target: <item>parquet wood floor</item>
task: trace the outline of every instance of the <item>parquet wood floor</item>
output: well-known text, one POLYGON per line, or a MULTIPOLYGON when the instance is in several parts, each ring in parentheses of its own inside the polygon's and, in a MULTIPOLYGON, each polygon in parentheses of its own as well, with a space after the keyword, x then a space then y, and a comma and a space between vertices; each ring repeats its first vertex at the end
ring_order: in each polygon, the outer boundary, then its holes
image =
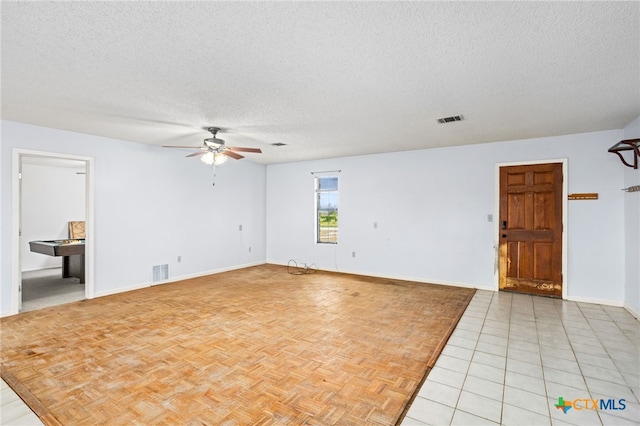
POLYGON ((284 424, 361 424, 390 425, 398 422, 476 290, 325 272, 305 275, 289 275, 285 266, 263 265, 40 310, 1 319, 1 375, 47 424, 80 425, 110 424, 259 425, 284 424))

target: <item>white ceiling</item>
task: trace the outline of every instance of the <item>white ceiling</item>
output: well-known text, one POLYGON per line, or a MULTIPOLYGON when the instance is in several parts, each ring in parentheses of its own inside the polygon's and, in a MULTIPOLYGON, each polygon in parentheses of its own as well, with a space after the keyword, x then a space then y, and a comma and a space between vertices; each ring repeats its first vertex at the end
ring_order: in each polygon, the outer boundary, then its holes
POLYGON ((272 163, 518 139, 622 128, 640 115, 640 2, 121 2, 2 2, 2 119, 155 145, 200 145, 210 134, 202 129, 213 124, 226 130, 219 135, 230 145, 262 148, 264 154, 245 154, 249 161, 272 163), (439 125, 437 118, 462 114, 465 121, 439 125), (283 147, 270 146, 277 141, 288 145, 283 147))

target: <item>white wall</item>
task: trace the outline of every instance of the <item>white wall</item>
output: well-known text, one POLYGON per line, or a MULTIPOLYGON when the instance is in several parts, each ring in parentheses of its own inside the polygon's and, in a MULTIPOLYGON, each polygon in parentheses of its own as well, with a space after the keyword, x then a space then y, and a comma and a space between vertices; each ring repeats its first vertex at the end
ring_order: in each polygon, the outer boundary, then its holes
POLYGON ((1 201, 0 288, 2 315, 10 312, 12 264, 11 227, 13 222, 11 202, 12 148, 20 148, 95 157, 95 289, 97 296, 149 284, 153 265, 169 263, 170 279, 264 262, 286 264, 290 258, 314 264, 321 269, 490 288, 495 286, 494 264, 495 224, 487 222, 487 214, 497 215, 495 208, 495 163, 568 158, 568 192, 599 192, 598 201, 570 201, 568 207, 568 296, 572 299, 634 304, 639 292, 633 285, 638 272, 625 261, 625 254, 639 239, 625 239, 625 225, 637 218, 637 205, 620 189, 635 181, 616 156, 606 150, 625 136, 623 130, 527 140, 263 166, 245 160, 230 162, 218 168, 217 185, 211 187, 212 171, 196 160, 183 158, 185 152, 3 121, 0 151, 1 201), (340 243, 336 245, 315 245, 313 234, 313 178, 310 172, 340 169, 340 243))
POLYGON ((273 165, 267 166, 267 262, 285 264, 291 259, 314 264, 320 269, 441 283, 449 283, 493 289, 496 283, 495 262, 496 224, 487 221, 488 214, 498 217, 495 196, 497 163, 568 158, 568 192, 598 192, 600 198, 595 201, 570 201, 568 205, 568 298, 621 304, 624 299, 624 194, 620 189, 624 179, 618 158, 606 150, 621 138, 622 130, 566 136, 325 160, 273 165), (340 233, 338 246, 314 244, 313 179, 311 172, 339 169, 340 233))
POLYGON ((265 262, 265 191, 266 167, 246 160, 231 161, 217 168, 216 187, 212 186, 213 170, 196 159, 186 158, 183 150, 175 150, 3 121, 2 126, 2 168, 1 195, 2 223, 1 311, 3 315, 10 313, 12 296, 11 280, 13 255, 11 246, 12 224, 12 149, 18 148, 93 157, 95 161, 94 189, 95 193, 95 295, 101 295, 148 285, 152 278, 152 266, 168 263, 170 279, 265 262), (177 256, 182 256, 182 263, 177 263, 177 256))
MULTIPOLYGON (((4 255, 2 240, 3 241, 11 239, 11 235, 4 232, 5 227, 4 224, 5 222, 4 209, 0 203, 0 296, 2 297, 2 302, 0 302, 0 317, 5 313, 5 305, 4 299, 10 296, 3 294, 2 289, 3 288, 1 283, 5 276, 4 271, 5 258, 10 257, 4 255)), ((3 146, 2 135, 3 122, 0 119, 0 202, 4 204, 4 194, 7 188, 4 184, 3 172, 5 168, 3 159, 5 158, 3 146)), ((10 301, 5 304, 9 307, 10 301)))
MULTIPOLYGON (((624 197, 625 221, 625 257, 626 261, 625 276, 625 306, 638 317, 640 316, 640 192, 626 193, 624 197)), ((624 180, 624 187, 640 185, 640 169, 634 169, 624 166, 621 161, 619 166, 625 169, 624 180)), ((624 139, 631 139, 640 138, 640 116, 624 129, 624 139)), ((628 152, 626 158, 631 159, 628 152)))
POLYGON ((75 161, 75 168, 70 163, 62 166, 50 161, 41 160, 36 164, 24 162, 22 168, 22 206, 21 271, 27 271, 53 267, 61 267, 63 258, 51 256, 30 252, 29 241, 64 239, 69 238, 68 221, 85 221, 85 175, 76 173, 85 169, 84 162, 75 161))

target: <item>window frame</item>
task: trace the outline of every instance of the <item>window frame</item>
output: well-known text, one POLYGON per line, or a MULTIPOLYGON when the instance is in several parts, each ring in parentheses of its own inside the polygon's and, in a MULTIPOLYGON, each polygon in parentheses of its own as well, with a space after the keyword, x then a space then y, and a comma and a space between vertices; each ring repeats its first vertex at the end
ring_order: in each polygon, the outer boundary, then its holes
POLYGON ((339 240, 339 189, 339 180, 337 175, 330 174, 332 175, 314 176, 314 206, 315 244, 338 244, 339 240), (321 219, 320 221, 321 212, 331 212, 335 210, 335 231, 332 238, 323 237, 321 234, 321 219), (327 209, 321 210, 320 201, 320 194, 324 194, 335 193, 335 209, 327 209), (335 179, 335 189, 322 189, 320 184, 322 179, 335 179))

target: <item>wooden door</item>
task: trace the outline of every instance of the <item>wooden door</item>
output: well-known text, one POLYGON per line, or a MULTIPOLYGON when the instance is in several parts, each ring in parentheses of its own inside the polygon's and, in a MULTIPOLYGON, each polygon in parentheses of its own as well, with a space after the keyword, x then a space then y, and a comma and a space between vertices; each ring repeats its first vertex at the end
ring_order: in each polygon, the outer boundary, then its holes
POLYGON ((561 163, 500 167, 499 288, 504 290, 558 297, 562 297, 562 184, 563 176, 561 163))

